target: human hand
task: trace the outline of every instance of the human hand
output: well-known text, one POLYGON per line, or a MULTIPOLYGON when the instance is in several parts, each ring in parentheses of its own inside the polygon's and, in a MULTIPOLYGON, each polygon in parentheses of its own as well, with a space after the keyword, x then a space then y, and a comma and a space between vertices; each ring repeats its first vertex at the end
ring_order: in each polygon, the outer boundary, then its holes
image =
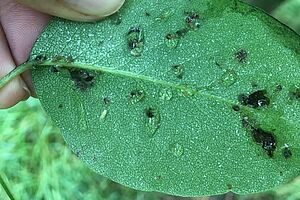
MULTIPOLYGON (((125 0, 17 0, 0 0, 0 78, 4 76, 16 67, 26 61, 33 45, 35 41, 49 20, 51 15, 57 16, 76 21, 92 21, 100 19, 113 13, 121 7, 125 0)), ((26 71, 23 75, 16 78, 0 90, 0 108, 7 108, 16 104, 20 101, 26 99, 31 95, 35 95, 30 73, 26 71)))

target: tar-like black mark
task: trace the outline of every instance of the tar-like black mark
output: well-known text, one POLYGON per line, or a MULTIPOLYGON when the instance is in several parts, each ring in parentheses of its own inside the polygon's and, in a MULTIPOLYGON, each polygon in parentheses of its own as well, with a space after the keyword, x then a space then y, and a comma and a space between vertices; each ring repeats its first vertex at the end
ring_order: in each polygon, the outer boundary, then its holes
POLYGON ((247 51, 243 49, 238 50, 235 54, 234 54, 237 61, 241 63, 245 63, 246 59, 247 59, 248 55, 247 51))
POLYGON ((72 81, 73 80, 76 87, 81 90, 84 91, 88 89, 93 86, 94 82, 94 78, 96 77, 89 72, 85 70, 77 69, 73 69, 69 71, 71 76, 72 81))
POLYGON ((243 94, 239 95, 238 99, 241 104, 245 106, 248 106, 254 108, 258 108, 268 106, 270 103, 270 99, 267 95, 267 91, 265 90, 259 90, 254 92, 249 95, 243 94))

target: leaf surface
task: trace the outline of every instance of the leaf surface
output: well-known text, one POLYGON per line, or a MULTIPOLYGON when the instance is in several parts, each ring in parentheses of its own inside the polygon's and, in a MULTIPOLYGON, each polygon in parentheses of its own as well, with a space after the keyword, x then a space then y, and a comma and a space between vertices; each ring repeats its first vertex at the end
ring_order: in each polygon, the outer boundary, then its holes
POLYGON ((123 8, 113 16, 96 23, 80 23, 67 21, 60 19, 53 19, 35 45, 30 60, 37 67, 32 71, 37 93, 45 109, 60 128, 65 139, 75 153, 92 169, 115 181, 140 190, 157 191, 184 196, 197 196, 217 194, 231 191, 242 194, 264 191, 289 181, 300 174, 300 135, 299 131, 300 127, 300 44, 299 36, 286 27, 262 12, 238 1, 222 0, 218 1, 176 0, 171 2, 154 0, 132 0, 126 2, 123 8))

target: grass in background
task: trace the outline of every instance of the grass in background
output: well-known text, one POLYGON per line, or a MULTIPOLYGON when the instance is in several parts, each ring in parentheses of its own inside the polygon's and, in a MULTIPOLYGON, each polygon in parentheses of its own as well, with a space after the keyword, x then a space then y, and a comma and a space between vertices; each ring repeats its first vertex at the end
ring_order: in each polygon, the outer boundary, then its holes
POLYGON ((153 194, 143 193, 124 187, 109 180, 95 173, 88 168, 67 148, 63 139, 58 130, 44 112, 37 100, 30 99, 29 101, 20 103, 20 104, 10 109, 0 111, 0 171, 7 184, 15 198, 24 200, 29 199, 53 199, 57 200, 64 199, 80 200, 83 199, 131 200, 135 199, 140 200, 144 199, 145 195, 152 199, 157 199, 158 194, 153 194))

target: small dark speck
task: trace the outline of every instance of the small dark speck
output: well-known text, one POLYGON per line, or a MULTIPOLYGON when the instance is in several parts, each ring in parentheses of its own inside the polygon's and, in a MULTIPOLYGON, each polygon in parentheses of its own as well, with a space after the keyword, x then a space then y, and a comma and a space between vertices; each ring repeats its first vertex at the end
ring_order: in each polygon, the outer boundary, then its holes
POLYGON ((58 107, 58 108, 62 109, 63 108, 63 104, 59 104, 58 107))
POLYGON ((106 98, 103 98, 103 101, 105 105, 109 105, 111 101, 108 97, 104 97, 106 98))
POLYGON ((145 16, 149 17, 150 15, 150 13, 149 12, 145 12, 145 16))
POLYGON ((233 188, 232 184, 227 184, 227 186, 228 190, 232 190, 233 188))
POLYGON ((281 170, 280 172, 280 176, 283 176, 283 172, 281 170))

